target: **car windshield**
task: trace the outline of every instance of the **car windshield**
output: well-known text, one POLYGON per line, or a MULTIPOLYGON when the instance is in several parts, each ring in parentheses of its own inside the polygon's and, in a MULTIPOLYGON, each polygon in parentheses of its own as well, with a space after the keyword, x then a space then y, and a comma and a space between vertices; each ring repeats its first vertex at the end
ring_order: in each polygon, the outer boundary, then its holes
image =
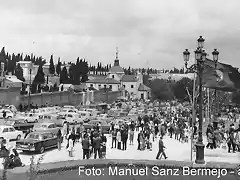
POLYGON ((44 124, 40 127, 47 128, 48 126, 44 124))
POLYGON ((29 139, 39 140, 41 137, 39 134, 30 134, 26 137, 29 139))

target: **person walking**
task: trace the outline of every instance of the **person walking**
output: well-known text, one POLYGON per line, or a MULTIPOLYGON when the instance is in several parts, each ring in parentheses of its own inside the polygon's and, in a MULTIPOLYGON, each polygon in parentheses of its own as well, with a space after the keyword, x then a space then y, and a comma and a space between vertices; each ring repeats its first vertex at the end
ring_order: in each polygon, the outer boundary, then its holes
POLYGON ((130 134, 130 145, 133 145, 134 135, 135 125, 133 121, 132 121, 129 127, 130 127, 129 136, 130 134))
POLYGON ((97 154, 100 160, 101 157, 101 153, 100 150, 101 144, 101 142, 102 144, 101 139, 99 134, 96 134, 96 136, 93 141, 94 156, 94 160, 95 159, 97 158, 97 154))
POLYGON ((127 129, 124 129, 122 135, 122 141, 123 145, 122 150, 126 150, 127 149, 127 145, 128 133, 127 129))
POLYGON ((117 147, 120 151, 121 149, 121 134, 120 130, 118 130, 116 139, 117 141, 117 147))
POLYGON ((140 131, 138 134, 137 140, 138 144, 138 146, 137 150, 140 150, 140 140, 142 132, 140 131))
POLYGON ((116 143, 117 139, 116 141, 117 136, 117 132, 115 128, 112 132, 112 147, 110 148, 116 148, 116 143))
POLYGON ((62 136, 61 130, 59 129, 57 133, 57 145, 59 152, 61 150, 62 136))
POLYGON ((159 156, 162 155, 163 155, 166 160, 168 158, 165 153, 164 150, 164 148, 166 148, 164 145, 163 141, 163 137, 161 136, 159 140, 159 149, 157 154, 156 159, 159 159, 159 156))
POLYGON ((234 154, 235 152, 235 140, 234 133, 235 129, 234 128, 234 124, 231 124, 229 130, 229 136, 227 140, 228 150, 229 153, 231 153, 231 148, 234 154))
POLYGON ((71 132, 68 138, 68 142, 67 149, 69 153, 69 157, 73 157, 73 152, 74 142, 73 138, 75 138, 71 135, 73 134, 71 132))
POLYGON ((84 134, 82 141, 83 156, 83 158, 84 160, 86 156, 86 159, 89 159, 89 152, 90 146, 90 142, 89 138, 87 134, 84 134))

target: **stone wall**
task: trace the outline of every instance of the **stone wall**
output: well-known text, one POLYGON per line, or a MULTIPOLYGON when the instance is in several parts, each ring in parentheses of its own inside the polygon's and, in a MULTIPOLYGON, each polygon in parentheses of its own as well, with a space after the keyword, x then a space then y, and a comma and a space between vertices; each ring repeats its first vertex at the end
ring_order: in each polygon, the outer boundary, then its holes
MULTIPOLYGON (((64 91, 62 92, 57 92, 49 93, 51 92, 35 94, 30 95, 30 102, 34 104, 32 105, 38 105, 39 106, 48 104, 53 105, 63 105, 65 104, 78 105, 82 103, 85 104, 87 100, 94 102, 106 102, 111 103, 115 101, 121 94, 119 91, 115 92, 111 92, 111 91, 107 92, 107 93, 103 91, 97 91, 83 92, 77 93, 70 91, 64 91)), ((27 95, 20 95, 20 90, 21 89, 12 87, 10 88, 0 88, 0 104, 12 104, 18 107, 20 103, 23 105, 27 105, 29 100, 29 96, 27 95)))

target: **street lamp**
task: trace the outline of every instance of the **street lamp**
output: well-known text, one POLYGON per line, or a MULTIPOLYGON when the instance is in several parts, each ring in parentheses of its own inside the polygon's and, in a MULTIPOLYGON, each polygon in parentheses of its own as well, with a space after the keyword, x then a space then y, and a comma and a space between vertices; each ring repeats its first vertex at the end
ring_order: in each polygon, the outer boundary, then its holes
POLYGON ((201 35, 200 38, 196 41, 198 42, 198 46, 196 50, 194 51, 195 55, 195 60, 196 58, 197 63, 192 65, 193 66, 188 67, 188 63, 190 55, 190 53, 187 48, 183 53, 185 64, 186 69, 192 71, 196 72, 198 74, 199 84, 199 98, 200 96, 199 105, 199 122, 198 136, 198 140, 196 144, 196 158, 195 162, 198 164, 203 164, 205 163, 204 156, 204 149, 205 145, 203 143, 203 134, 202 130, 203 124, 203 101, 202 82, 202 78, 204 67, 204 63, 206 59, 207 53, 203 50, 204 42, 205 41, 201 35))
MULTIPOLYGON (((214 93, 214 105, 213 112, 214 110, 213 114, 214 116, 213 119, 214 117, 213 121, 213 125, 214 129, 216 129, 218 125, 217 116, 217 91, 215 88, 214 93)), ((215 71, 217 68, 218 59, 219 51, 218 53, 217 49, 214 49, 213 53, 212 51, 213 59, 213 60, 215 64, 215 71)))
POLYGON ((29 84, 28 97, 28 109, 30 112, 31 106, 30 108, 31 100, 31 88, 32 82, 31 81, 32 69, 30 68, 29 72, 30 70, 30 79, 29 84))

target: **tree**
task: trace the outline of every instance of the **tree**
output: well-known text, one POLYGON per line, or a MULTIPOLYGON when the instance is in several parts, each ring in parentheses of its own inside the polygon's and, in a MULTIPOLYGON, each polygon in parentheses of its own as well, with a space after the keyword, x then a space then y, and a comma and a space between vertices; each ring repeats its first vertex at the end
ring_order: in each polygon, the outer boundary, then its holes
POLYGON ((190 100, 186 89, 188 89, 188 90, 190 94, 191 95, 192 95, 193 89, 193 80, 192 80, 188 78, 184 78, 174 84, 173 86, 173 90, 175 97, 176 98, 181 101, 188 100, 188 101, 190 100))
POLYGON ((89 69, 88 68, 88 64, 85 60, 84 58, 84 61, 82 63, 82 75, 81 82, 85 83, 88 79, 88 75, 89 69))
POLYGON ((157 99, 160 100, 172 100, 173 98, 173 94, 171 89, 169 85, 166 81, 167 80, 165 80, 156 79, 151 82, 151 92, 153 100, 157 99))
POLYGON ((20 80, 24 82, 25 80, 23 76, 23 70, 21 66, 19 65, 21 64, 18 64, 15 69, 15 76, 20 80))
POLYGON ((58 60, 58 63, 56 67, 56 72, 58 75, 59 76, 61 72, 61 68, 62 64, 60 60, 60 57, 58 60))
POLYGON ((45 76, 43 70, 42 65, 39 65, 37 73, 33 81, 33 84, 44 84, 45 82, 45 76))
POLYGON ((68 75, 67 68, 65 67, 63 67, 62 71, 61 69, 60 78, 60 83, 62 84, 66 84, 67 83, 69 78, 68 79, 68 75))
POLYGON ((240 102, 240 92, 233 92, 232 95, 232 102, 238 104, 239 106, 240 102))
POLYGON ((54 75, 55 73, 55 68, 53 60, 53 55, 51 55, 50 59, 49 72, 50 74, 54 75))
POLYGON ((75 64, 73 63, 72 62, 69 68, 69 74, 68 72, 69 78, 69 83, 72 84, 73 84, 74 80, 75 70, 75 64))

